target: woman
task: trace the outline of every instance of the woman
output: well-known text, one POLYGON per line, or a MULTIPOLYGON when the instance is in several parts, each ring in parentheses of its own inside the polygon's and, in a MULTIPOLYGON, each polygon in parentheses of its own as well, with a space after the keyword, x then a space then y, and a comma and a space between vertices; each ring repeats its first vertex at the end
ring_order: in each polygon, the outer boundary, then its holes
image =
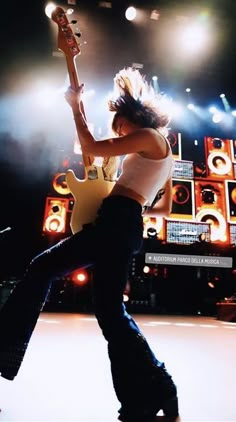
POLYGON ((115 113, 111 127, 117 136, 97 143, 89 130, 84 115, 82 100, 83 84, 76 92, 70 89, 66 92, 66 100, 72 109, 79 138, 83 152, 86 156, 112 157, 125 155, 122 172, 109 196, 104 199, 94 222, 79 232, 60 242, 33 259, 26 271, 24 278, 16 287, 0 313, 0 330, 2 342, 0 354, 0 371, 2 376, 8 379, 13 379, 18 371, 34 328, 54 278, 68 273, 80 267, 94 266, 93 295, 95 314, 99 325, 107 342, 114 388, 121 405, 119 420, 130 422, 152 421, 161 408, 166 415, 175 418, 178 414, 178 404, 176 387, 162 362, 158 361, 134 320, 126 311, 123 301, 123 295, 128 275, 129 265, 134 254, 141 250, 143 235, 143 221, 142 216, 145 206, 150 215, 167 216, 171 209, 171 194, 172 154, 167 139, 159 132, 169 124, 168 116, 159 112, 149 101, 153 94, 144 79, 137 70, 124 69, 115 76, 115 84, 120 94, 116 100, 110 102, 110 110, 115 113), (155 199, 157 191, 162 193, 153 209, 149 207, 155 199))

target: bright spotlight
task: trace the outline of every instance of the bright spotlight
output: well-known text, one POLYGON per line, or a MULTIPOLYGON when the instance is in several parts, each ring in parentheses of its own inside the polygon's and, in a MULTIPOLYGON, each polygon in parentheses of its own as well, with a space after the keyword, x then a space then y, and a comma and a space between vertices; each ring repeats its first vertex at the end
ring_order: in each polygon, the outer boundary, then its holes
POLYGON ((217 111, 216 107, 212 106, 209 108, 210 113, 214 114, 218 112, 217 111))
POLYGON ((47 4, 45 8, 45 13, 47 16, 47 17, 51 19, 52 12, 55 10, 56 6, 53 2, 51 2, 47 4))
POLYGON ((43 108, 47 108, 52 106, 52 104, 56 102, 58 98, 58 95, 60 95, 60 90, 53 89, 53 88, 45 83, 38 82, 33 96, 35 104, 43 108))
POLYGON ((135 8, 132 6, 131 6, 127 8, 125 14, 126 19, 130 21, 132 21, 136 18, 137 14, 137 12, 136 8, 135 8))
POLYGON ((190 88, 186 88, 186 92, 189 92, 187 93, 191 92, 191 89, 190 88))
POLYGON ((157 94, 160 90, 158 82, 158 76, 154 75, 155 76, 152 76, 153 85, 155 93, 157 94))
POLYGON ((72 279, 75 284, 79 285, 83 285, 87 283, 88 281, 88 273, 84 270, 75 270, 72 274, 72 279))
POLYGON ((222 93, 220 96, 221 99, 225 110, 226 112, 230 112, 231 111, 231 107, 228 100, 227 101, 226 95, 222 93))
POLYGON ((212 121, 215 123, 220 123, 222 120, 222 114, 220 113, 215 113, 212 118, 212 121))
POLYGON ((202 49, 206 44, 207 33, 206 32, 202 25, 198 25, 196 24, 194 25, 188 26, 184 28, 183 29, 181 33, 180 38, 182 44, 182 48, 183 48, 190 53, 196 54, 196 50, 197 51, 202 49))
POLYGON ((176 119, 176 118, 180 118, 183 114, 184 113, 184 109, 182 105, 174 103, 170 109, 170 113, 172 116, 172 117, 176 119))
POLYGON ((189 103, 187 106, 188 109, 190 110, 194 110, 195 108, 195 107, 193 103, 189 103))
POLYGON ((143 272, 147 274, 150 273, 151 270, 149 266, 144 266, 143 268, 143 272))
POLYGON ((233 110, 231 114, 236 117, 236 110, 233 110))

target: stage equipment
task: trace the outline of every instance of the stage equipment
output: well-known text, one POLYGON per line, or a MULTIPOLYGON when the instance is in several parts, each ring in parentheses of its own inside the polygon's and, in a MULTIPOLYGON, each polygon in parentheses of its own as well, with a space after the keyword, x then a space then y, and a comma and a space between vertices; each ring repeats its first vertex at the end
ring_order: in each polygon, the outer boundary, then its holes
POLYGON ((212 179, 222 180, 226 179, 230 179, 234 178, 233 171, 231 152, 231 140, 229 139, 214 138, 210 137, 205 137, 204 140, 205 152, 207 171, 207 175, 212 179))
POLYGON ((235 223, 236 221, 236 181, 225 181, 226 197, 227 217, 228 221, 231 222, 235 223))
POLYGON ((181 160, 175 160, 174 163, 173 179, 174 178, 180 179, 178 178, 185 179, 193 179, 194 175, 193 161, 181 160))
POLYGON ((73 206, 73 199, 66 198, 62 198, 46 197, 46 201, 43 224, 43 232, 49 234, 62 233, 70 233, 69 222, 73 206))
POLYGON ((236 224, 233 224, 229 223, 229 242, 231 246, 236 246, 236 224))
POLYGON ((181 140, 181 134, 179 133, 169 132, 167 136, 167 138, 170 144, 174 160, 175 159, 180 160, 182 159, 181 140))
POLYGON ((158 218, 155 217, 143 216, 143 227, 144 225, 143 236, 145 238, 156 238, 160 240, 163 240, 163 218, 157 217, 158 218))
POLYGON ((53 179, 52 184, 54 191, 63 196, 68 195, 72 196, 72 195, 68 187, 65 179, 66 173, 64 172, 59 172, 61 173, 56 173, 53 179))
POLYGON ((187 219, 192 220, 194 216, 194 196, 193 181, 189 180, 173 179, 172 196, 172 208, 170 218, 177 219, 187 219))
POLYGON ((214 242, 223 241, 221 242, 226 242, 228 237, 226 219, 225 189, 225 186, 223 182, 209 181, 199 181, 195 180, 194 184, 195 188, 196 219, 196 221, 210 223, 211 227, 211 241, 214 242))
POLYGON ((165 237, 167 243, 182 244, 186 245, 198 242, 202 242, 203 237, 206 242, 210 242, 210 224, 203 222, 181 221, 177 221, 166 219, 165 222, 165 237))

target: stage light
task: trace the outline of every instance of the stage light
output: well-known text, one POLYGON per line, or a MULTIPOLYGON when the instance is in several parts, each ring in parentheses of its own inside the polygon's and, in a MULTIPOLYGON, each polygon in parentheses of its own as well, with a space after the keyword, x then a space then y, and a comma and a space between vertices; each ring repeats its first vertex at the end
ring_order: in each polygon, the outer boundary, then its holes
POLYGON ((150 15, 150 19, 155 20, 159 20, 160 16, 160 14, 158 10, 153 10, 150 15))
POLYGON ((34 100, 35 104, 45 109, 46 108, 52 107, 53 103, 54 103, 58 100, 58 96, 61 94, 60 90, 51 88, 50 86, 43 82, 39 81, 36 86, 36 87, 33 100, 34 100))
POLYGON ((187 106, 188 109, 190 110, 194 110, 195 108, 195 107, 193 103, 189 103, 187 106))
POLYGON ((221 99, 225 110, 226 112, 230 112, 231 108, 229 102, 226 97, 225 94, 222 93, 220 96, 221 99))
POLYGON ((161 108, 163 112, 165 112, 173 118, 179 118, 184 113, 184 109, 183 105, 180 104, 173 101, 172 100, 170 97, 163 97, 161 101, 161 108))
POLYGON ((209 109, 210 113, 214 114, 217 113, 217 110, 215 106, 211 106, 209 109))
POLYGON ((55 10, 56 6, 53 2, 51 2, 47 4, 45 8, 45 13, 47 17, 51 19, 52 12, 55 10))
POLYGON ((129 300, 129 296, 127 294, 123 294, 123 302, 128 302, 129 300))
POLYGON ((191 92, 191 89, 190 88, 186 88, 186 92, 189 92, 187 93, 191 92))
POLYGON ((135 8, 132 6, 131 6, 127 8, 125 14, 126 19, 130 21, 132 21, 136 18, 137 14, 137 12, 136 8, 135 8))
POLYGON ((151 270, 149 266, 144 266, 143 268, 143 272, 146 274, 150 273, 151 270))
POLYGON ((72 273, 71 278, 74 283, 78 285, 85 285, 88 281, 88 274, 86 270, 80 270, 82 269, 78 270, 77 270, 72 273))
POLYGON ((235 117, 236 117, 236 110, 234 110, 230 113, 235 117))
POLYGON ((154 90, 157 95, 160 90, 158 82, 158 78, 155 74, 152 78, 154 90))
POLYGON ((202 25, 198 24, 192 24, 188 26, 186 24, 185 27, 181 28, 180 40, 182 45, 182 51, 184 50, 192 54, 193 54, 197 53, 195 52, 202 49, 206 47, 207 41, 207 32, 206 30, 202 25))
POLYGON ((223 117, 222 114, 223 113, 218 113, 220 112, 216 113, 215 113, 212 118, 213 123, 217 123, 216 124, 221 122, 223 117))

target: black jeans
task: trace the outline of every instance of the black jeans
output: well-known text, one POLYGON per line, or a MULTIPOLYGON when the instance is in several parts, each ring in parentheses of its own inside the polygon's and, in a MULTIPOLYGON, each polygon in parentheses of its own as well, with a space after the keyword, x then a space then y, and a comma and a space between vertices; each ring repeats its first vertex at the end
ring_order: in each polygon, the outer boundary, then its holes
POLYGON ((16 286, 0 313, 0 372, 10 373, 9 379, 13 379, 18 372, 28 344, 40 313, 42 309, 54 278, 67 274, 80 267, 94 266, 93 295, 95 314, 99 325, 107 342, 114 387, 118 398, 122 405, 130 407, 140 405, 150 395, 151 381, 156 370, 160 365, 134 320, 127 312, 123 303, 123 293, 127 280, 130 261, 135 253, 139 251, 142 245, 143 231, 142 209, 138 203, 130 199, 118 196, 113 196, 105 199, 99 211, 94 225, 86 227, 82 231, 67 238, 35 257, 27 268, 24 278, 16 286))

